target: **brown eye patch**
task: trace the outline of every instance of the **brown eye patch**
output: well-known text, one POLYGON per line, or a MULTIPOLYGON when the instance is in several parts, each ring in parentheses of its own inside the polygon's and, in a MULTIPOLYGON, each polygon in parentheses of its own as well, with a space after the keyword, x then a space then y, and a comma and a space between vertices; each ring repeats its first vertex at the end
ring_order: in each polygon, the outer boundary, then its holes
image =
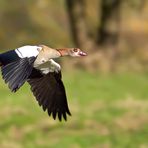
POLYGON ((78 52, 78 49, 76 48, 73 49, 74 52, 78 52))

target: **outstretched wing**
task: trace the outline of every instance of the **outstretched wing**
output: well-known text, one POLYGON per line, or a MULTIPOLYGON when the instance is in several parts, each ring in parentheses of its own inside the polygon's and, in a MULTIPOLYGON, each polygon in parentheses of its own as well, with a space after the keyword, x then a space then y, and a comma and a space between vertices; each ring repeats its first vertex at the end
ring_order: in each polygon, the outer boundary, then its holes
POLYGON ((33 68, 33 64, 36 58, 35 57, 32 57, 28 58, 23 58, 8 64, 4 66, 3 65, 1 69, 2 71, 2 76, 5 81, 8 85, 8 86, 12 92, 16 92, 25 82, 27 80, 31 73, 33 68))
MULTIPOLYGON (((28 80, 28 82, 31 86, 31 89, 38 102, 41 107, 42 105, 43 110, 46 111, 47 109, 49 116, 52 114, 53 118, 56 119, 57 115, 60 121, 62 120, 62 116, 66 121, 67 119, 67 118, 66 114, 71 115, 70 111, 69 110, 66 96, 65 89, 63 83, 61 79, 61 73, 52 72, 45 75, 42 75, 42 77, 32 78, 28 80)), ((36 72, 37 74, 37 71, 36 72)))

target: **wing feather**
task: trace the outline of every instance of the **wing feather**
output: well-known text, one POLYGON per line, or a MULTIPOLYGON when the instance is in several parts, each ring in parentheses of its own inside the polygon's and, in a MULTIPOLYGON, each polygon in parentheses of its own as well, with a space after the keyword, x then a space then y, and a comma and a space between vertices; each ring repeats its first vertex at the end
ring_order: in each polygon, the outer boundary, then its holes
POLYGON ((63 83, 61 79, 61 72, 57 73, 53 72, 45 75, 43 73, 42 77, 38 78, 32 78, 28 80, 28 82, 31 86, 31 89, 38 102, 41 107, 42 105, 42 107, 44 111, 47 110, 49 116, 51 116, 52 114, 53 119, 56 119, 57 116, 60 121, 62 120, 62 116, 66 121, 67 119, 67 114, 70 115, 71 115, 70 111, 69 110, 66 95, 65 89, 63 83))
POLYGON ((31 73, 33 68, 33 64, 36 58, 34 57, 30 57, 32 58, 23 58, 8 64, 4 66, 2 66, 2 76, 5 81, 8 85, 8 86, 12 92, 16 92, 25 82, 27 80, 31 73))

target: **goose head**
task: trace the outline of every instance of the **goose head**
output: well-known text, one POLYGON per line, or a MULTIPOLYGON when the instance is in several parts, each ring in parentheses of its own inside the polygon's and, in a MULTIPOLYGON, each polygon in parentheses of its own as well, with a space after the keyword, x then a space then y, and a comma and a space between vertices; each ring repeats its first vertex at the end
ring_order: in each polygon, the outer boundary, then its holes
POLYGON ((69 55, 67 56, 76 57, 80 57, 88 55, 80 49, 78 48, 63 48, 61 49, 57 49, 57 50, 60 54, 62 56, 69 55))

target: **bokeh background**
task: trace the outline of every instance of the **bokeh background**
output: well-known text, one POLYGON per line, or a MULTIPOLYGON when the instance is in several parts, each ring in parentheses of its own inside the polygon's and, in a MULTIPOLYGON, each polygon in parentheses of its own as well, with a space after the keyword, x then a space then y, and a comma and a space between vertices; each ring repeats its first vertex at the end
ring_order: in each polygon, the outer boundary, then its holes
POLYGON ((63 122, 55 121, 45 113, 42 110, 38 105, 29 89, 29 85, 25 84, 17 93, 13 94, 8 89, 0 77, 0 148, 62 148, 70 148, 148 148, 148 79, 148 1, 146 0, 10 0, 0 0, 0 53, 28 44, 35 45, 44 44, 54 48, 71 47, 79 47, 88 53, 88 56, 84 58, 63 58, 58 61, 62 64, 63 80, 66 88, 68 99, 70 109, 73 117, 69 117, 67 122, 63 122))

